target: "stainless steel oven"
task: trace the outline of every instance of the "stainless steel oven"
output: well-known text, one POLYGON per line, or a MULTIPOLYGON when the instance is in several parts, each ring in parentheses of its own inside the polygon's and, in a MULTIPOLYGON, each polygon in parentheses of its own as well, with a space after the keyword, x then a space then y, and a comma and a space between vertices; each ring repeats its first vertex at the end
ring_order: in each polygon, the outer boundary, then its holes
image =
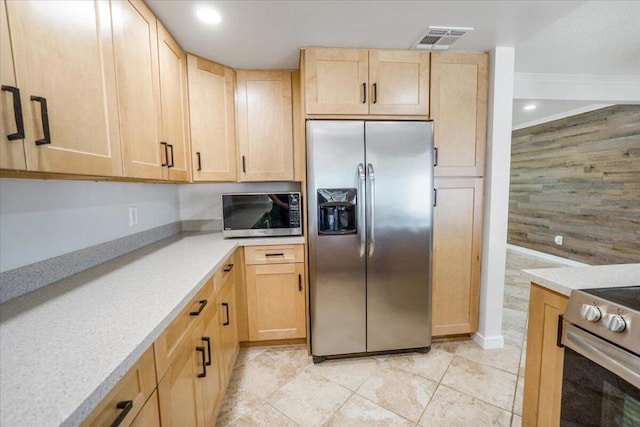
POLYGON ((301 235, 302 231, 301 198, 300 192, 280 192, 276 193, 234 193, 222 194, 223 216, 223 237, 278 236, 286 236, 301 235))
POLYGON ((581 427, 600 426, 640 427, 640 287, 631 287, 573 291, 564 315, 562 334, 562 343, 565 347, 562 388, 561 417, 560 425, 581 427))

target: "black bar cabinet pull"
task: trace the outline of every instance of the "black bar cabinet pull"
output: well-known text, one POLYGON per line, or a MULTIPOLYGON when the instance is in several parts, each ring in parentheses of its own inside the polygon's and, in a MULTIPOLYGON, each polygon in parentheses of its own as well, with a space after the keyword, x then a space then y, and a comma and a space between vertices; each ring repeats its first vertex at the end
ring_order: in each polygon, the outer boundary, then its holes
POLYGON ((556 343, 557 347, 562 348, 566 347, 562 344, 563 328, 563 316, 561 313, 558 317, 557 338, 556 343))
POLYGON ((200 305, 197 311, 193 311, 189 313, 191 317, 192 316, 198 316, 202 311, 206 305, 207 304, 207 300, 205 299, 199 301, 200 305))
POLYGON ((126 401, 121 401, 117 403, 117 409, 120 409, 121 411, 114 421, 112 422, 111 427, 118 427, 122 422, 133 407, 133 402, 131 399, 126 401))
POLYGON ((210 366, 212 362, 211 361, 211 348, 210 337, 201 337, 201 340, 207 343, 208 359, 205 364, 206 366, 210 366))
POLYGON ((230 263, 232 264, 228 264, 223 270, 224 272, 228 272, 232 270, 234 266, 234 264, 230 263))
POLYGON ((438 164, 438 148, 436 147, 434 147, 434 166, 437 166, 438 164))
POLYGON ((197 158, 197 162, 198 166, 197 171, 201 171, 202 170, 201 163, 201 154, 200 152, 196 152, 197 158))
POLYGON ((298 276, 298 284, 299 290, 301 293, 302 289, 302 278, 300 273, 298 276))
POLYGON ((437 205, 437 189, 434 189, 433 206, 436 207, 437 205))
POLYGON ((161 145, 164 146, 165 162, 160 165, 162 166, 169 166, 168 149, 168 144, 165 142, 160 142, 161 145))
POLYGON ((40 145, 51 144, 50 130, 49 125, 47 103, 46 98, 41 97, 37 96, 31 96, 30 99, 41 104, 41 116, 43 132, 43 138, 35 141, 35 145, 40 145))
POLYGON ((229 304, 227 303, 222 303, 222 306, 224 306, 226 311, 226 320, 223 324, 223 326, 226 326, 230 324, 229 308, 229 304))
MULTIPOLYGON (((172 144, 167 144, 170 150, 171 156, 171 160, 169 164, 168 165, 169 168, 174 167, 174 149, 172 144)), ((168 159, 167 160, 168 162, 168 159)))
POLYGON ((19 139, 24 139, 24 127, 22 111, 20 93, 20 89, 15 87, 4 85, 1 86, 2 91, 7 91, 12 93, 13 101, 14 115, 16 127, 16 132, 11 134, 7 134, 7 139, 11 141, 19 139))
POLYGON ((374 83, 373 86, 373 103, 376 104, 377 102, 377 83, 374 83))
POLYGON ((284 253, 266 253, 265 256, 268 257, 284 257, 284 253))
POLYGON ((201 352, 203 372, 198 374, 197 377, 200 378, 206 377, 206 367, 205 352, 205 348, 199 346, 195 348, 197 352, 201 352))
POLYGON ((244 154, 242 157, 242 167, 243 173, 246 173, 246 162, 244 154))
POLYGON ((367 101, 367 86, 366 82, 364 83, 362 83, 363 93, 363 99, 362 103, 365 104, 367 101))

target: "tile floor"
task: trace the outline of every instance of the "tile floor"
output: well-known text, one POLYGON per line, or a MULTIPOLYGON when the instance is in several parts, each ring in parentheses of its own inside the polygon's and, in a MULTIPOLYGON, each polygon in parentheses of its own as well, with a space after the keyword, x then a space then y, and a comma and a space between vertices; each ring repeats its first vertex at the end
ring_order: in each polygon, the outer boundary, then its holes
POLYGON ((561 266, 540 258, 508 250, 507 261, 503 322, 505 345, 502 349, 484 350, 471 340, 436 342, 428 354, 416 353, 326 361, 314 366, 304 347, 258 348, 241 348, 218 420, 218 426, 515 426, 521 426, 523 380, 525 355, 525 333, 530 283, 520 274, 522 269, 561 266))

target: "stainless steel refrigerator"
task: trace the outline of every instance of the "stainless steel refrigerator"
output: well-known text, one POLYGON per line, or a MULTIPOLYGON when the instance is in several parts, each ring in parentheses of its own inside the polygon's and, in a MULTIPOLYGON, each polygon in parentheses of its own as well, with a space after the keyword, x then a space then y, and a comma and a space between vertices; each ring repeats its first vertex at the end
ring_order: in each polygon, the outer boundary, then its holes
POLYGON ((307 137, 308 197, 311 347, 315 363, 328 357, 402 350, 428 351, 431 344, 431 269, 433 198, 433 126, 431 121, 353 121, 307 120, 307 137))

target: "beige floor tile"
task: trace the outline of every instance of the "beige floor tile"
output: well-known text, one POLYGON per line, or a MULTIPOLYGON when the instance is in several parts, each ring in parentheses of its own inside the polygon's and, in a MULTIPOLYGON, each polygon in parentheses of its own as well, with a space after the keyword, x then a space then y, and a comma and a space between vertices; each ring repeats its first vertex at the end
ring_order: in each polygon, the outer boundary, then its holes
POLYGON ((437 383, 403 370, 396 368, 385 366, 374 373, 358 388, 357 393, 362 396, 383 407, 412 421, 417 422, 437 387, 437 383))
POLYGON ((323 377, 354 391, 378 368, 378 361, 369 357, 362 358, 332 360, 328 360, 308 367, 307 371, 323 376, 323 377))
POLYGON ((497 407, 444 386, 440 385, 426 409, 419 422, 419 425, 431 427, 459 427, 482 426, 501 426, 508 427, 511 419, 511 413, 497 407))
POLYGON ((381 366, 386 366, 403 370, 436 382, 439 382, 447 369, 454 355, 448 352, 432 347, 431 351, 425 354, 419 353, 412 353, 397 355, 391 355, 381 360, 381 366))
POLYGON ((248 391, 238 389, 237 382, 234 383, 233 376, 226 391, 224 400, 218 415, 217 424, 219 426, 226 426, 238 418, 250 413, 258 407, 262 400, 260 397, 248 391))
POLYGON ((460 344, 456 350, 456 355, 461 357, 516 374, 518 373, 521 351, 519 347, 506 346, 501 348, 485 350, 476 343, 471 341, 460 344))
POLYGON ((515 393, 516 381, 517 376, 513 374, 476 362, 459 357, 455 357, 451 363, 447 371, 442 380, 441 384, 497 406, 511 412, 515 393))
POLYGON ((514 414, 512 418, 511 427, 522 427, 522 417, 514 414))
POLYGON ((236 361, 235 366, 236 367, 240 366, 257 356, 267 351, 267 348, 261 347, 251 347, 247 348, 240 348, 236 361))
POLYGON ((318 375, 308 371, 304 371, 274 394, 268 399, 269 403, 285 415, 302 426, 320 426, 330 418, 333 414, 351 395, 351 391, 318 375))
POLYGON ((354 394, 331 418, 325 425, 325 427, 394 427, 413 426, 413 423, 374 403, 356 394, 354 394))
POLYGON ((524 377, 519 376, 517 380, 516 392, 515 394, 513 410, 512 412, 522 417, 523 399, 524 377))
MULTIPOLYGON (((264 401, 262 401, 254 407, 252 411, 238 418, 228 426, 239 427, 296 427, 299 425, 294 422, 264 401)), ((219 421, 216 425, 220 425, 219 421)))

